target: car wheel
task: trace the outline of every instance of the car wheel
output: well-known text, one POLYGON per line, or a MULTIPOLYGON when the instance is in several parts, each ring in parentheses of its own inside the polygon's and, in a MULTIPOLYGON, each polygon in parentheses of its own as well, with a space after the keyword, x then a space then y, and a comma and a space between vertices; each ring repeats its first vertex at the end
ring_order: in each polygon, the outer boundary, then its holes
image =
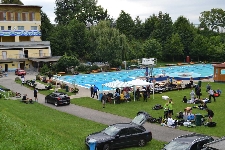
POLYGON ((56 100, 54 104, 57 108, 58 104, 57 101, 56 100))
POLYGON ((110 150, 110 148, 109 144, 105 144, 103 147, 103 150, 110 150))
POLYGON ((138 146, 141 147, 145 146, 146 143, 144 139, 141 139, 140 141, 139 139, 138 146))

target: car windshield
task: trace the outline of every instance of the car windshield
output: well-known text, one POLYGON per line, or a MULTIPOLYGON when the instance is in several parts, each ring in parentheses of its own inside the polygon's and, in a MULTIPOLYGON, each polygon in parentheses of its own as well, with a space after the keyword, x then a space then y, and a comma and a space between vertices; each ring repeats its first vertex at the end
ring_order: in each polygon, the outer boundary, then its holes
POLYGON ((190 143, 189 142, 179 141, 171 141, 171 142, 163 148, 166 150, 182 150, 180 149, 184 150, 187 149, 190 145, 190 143))
POLYGON ((121 130, 114 126, 110 126, 104 130, 103 133, 104 133, 110 136, 114 136, 121 130))

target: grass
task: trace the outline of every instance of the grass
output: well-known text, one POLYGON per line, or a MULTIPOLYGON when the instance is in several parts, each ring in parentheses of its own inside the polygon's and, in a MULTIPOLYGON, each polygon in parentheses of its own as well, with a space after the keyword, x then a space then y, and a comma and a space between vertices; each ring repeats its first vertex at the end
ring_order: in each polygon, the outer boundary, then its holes
MULTIPOLYGON (((163 109, 161 110, 152 110, 152 107, 156 104, 160 104, 163 106, 168 101, 162 100, 162 95, 166 95, 173 99, 174 104, 173 108, 175 113, 177 113, 182 110, 188 106, 196 106, 199 104, 187 104, 182 102, 183 96, 187 96, 189 99, 191 90, 190 89, 186 89, 184 90, 168 92, 161 94, 155 94, 155 98, 153 100, 151 94, 151 99, 149 99, 147 103, 142 101, 139 101, 119 104, 113 105, 115 104, 107 104, 105 109, 102 109, 102 105, 100 101, 94 100, 90 98, 86 98, 72 99, 71 103, 82 106, 90 108, 97 110, 102 111, 121 116, 127 117, 132 119, 140 109, 146 111, 152 116, 156 118, 163 116, 163 109)), ((224 117, 224 102, 225 96, 222 92, 222 94, 220 97, 216 98, 216 102, 209 103, 207 106, 211 109, 213 110, 215 115, 213 119, 217 124, 218 125, 214 128, 210 128, 203 126, 198 126, 194 128, 180 127, 181 130, 184 130, 194 132, 203 133, 209 135, 220 137, 225 135, 225 130, 223 130, 225 122, 224 117)), ((225 89, 225 84, 219 83, 210 83, 213 89, 218 89, 216 88, 225 89)), ((202 83, 202 97, 204 98, 208 97, 208 95, 206 91, 206 84, 208 83, 202 83)), ((194 108, 192 112, 195 114, 198 113, 205 115, 208 113, 204 110, 200 110, 196 108, 194 108)), ((173 118, 175 118, 175 114, 173 118)))
MULTIPOLYGON (((16 100, 1 100, 0 111, 0 137, 1 141, 0 145, 0 149, 19 149, 27 150, 25 149, 40 150, 38 149, 47 150, 55 150, 53 149, 66 150, 72 149, 77 150, 87 150, 84 141, 85 137, 89 134, 104 129, 106 126, 102 124, 87 120, 59 111, 37 103, 31 104, 25 104, 20 102, 16 100)), ((144 147, 142 148, 129 148, 129 150, 135 150, 139 149, 143 150, 156 149, 161 149, 164 143, 164 142, 153 140, 144 147)))

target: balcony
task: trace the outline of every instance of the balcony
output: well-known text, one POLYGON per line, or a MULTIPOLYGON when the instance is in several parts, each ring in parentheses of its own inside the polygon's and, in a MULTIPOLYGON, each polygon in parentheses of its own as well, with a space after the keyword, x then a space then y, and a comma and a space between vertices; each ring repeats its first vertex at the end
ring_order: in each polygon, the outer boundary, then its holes
POLYGON ((3 62, 17 60, 25 60, 33 58, 50 58, 52 56, 51 53, 29 53, 28 55, 26 54, 22 54, 6 55, 0 55, 0 62, 3 62))
POLYGON ((0 30, 0 36, 41 36, 41 32, 38 30, 0 30))
POLYGON ((50 46, 50 41, 28 41, 26 42, 0 42, 0 49, 3 48, 22 48, 37 47, 46 47, 50 46))

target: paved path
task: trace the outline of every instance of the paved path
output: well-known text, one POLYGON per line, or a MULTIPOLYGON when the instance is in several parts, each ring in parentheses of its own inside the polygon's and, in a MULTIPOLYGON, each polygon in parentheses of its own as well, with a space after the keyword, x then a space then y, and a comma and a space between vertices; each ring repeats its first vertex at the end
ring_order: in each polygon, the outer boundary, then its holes
MULTIPOLYGON (((108 125, 116 123, 124 123, 129 122, 132 120, 131 119, 103 112, 79 106, 72 104, 68 106, 58 107, 53 106, 55 105, 47 104, 43 101, 45 96, 41 94, 38 94, 39 103, 45 105, 54 109, 74 115, 79 117, 97 122, 108 125)), ((190 133, 191 132, 183 131, 178 129, 174 129, 160 126, 155 124, 147 123, 144 124, 144 125, 146 129, 152 131, 154 139, 167 142, 171 141, 174 138, 181 135, 190 133)), ((14 82, 14 80, 16 76, 11 74, 10 73, 8 77, 6 77, 0 78, 0 85, 10 89, 15 92, 19 92, 22 94, 27 94, 28 96, 33 98, 33 91, 21 85, 14 82)), ((76 95, 76 97, 89 97, 90 93, 88 89, 80 89, 79 94, 76 95)), ((33 79, 35 75, 28 75, 27 74, 26 79, 33 79)))

